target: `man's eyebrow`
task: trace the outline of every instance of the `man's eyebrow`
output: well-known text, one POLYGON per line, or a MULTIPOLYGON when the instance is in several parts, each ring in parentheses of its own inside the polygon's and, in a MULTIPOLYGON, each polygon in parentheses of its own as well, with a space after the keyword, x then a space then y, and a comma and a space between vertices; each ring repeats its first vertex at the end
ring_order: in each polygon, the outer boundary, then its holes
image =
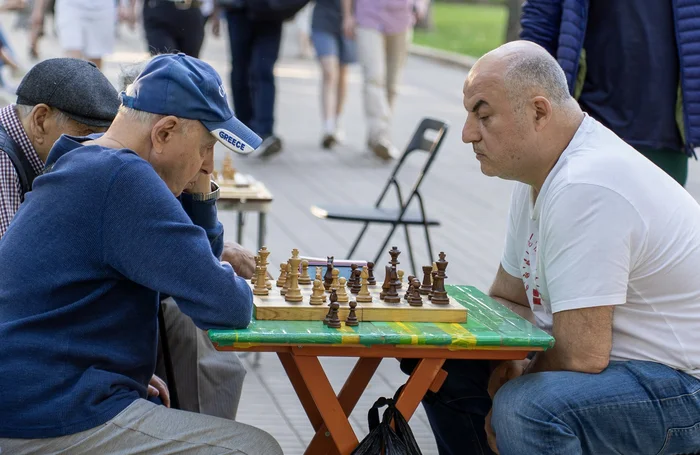
POLYGON ((488 102, 485 101, 480 99, 474 106, 471 111, 475 113, 477 112, 480 107, 485 106, 489 106, 488 102))

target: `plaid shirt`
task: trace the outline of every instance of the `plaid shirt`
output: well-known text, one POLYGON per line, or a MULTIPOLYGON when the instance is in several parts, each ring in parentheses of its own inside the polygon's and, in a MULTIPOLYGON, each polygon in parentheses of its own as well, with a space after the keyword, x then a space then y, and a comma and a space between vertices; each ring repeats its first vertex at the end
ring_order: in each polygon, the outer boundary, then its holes
MULTIPOLYGON (((20 205, 21 185, 19 177, 12 162, 7 154, 0 150, 0 239, 3 236, 20 205)), ((17 115, 14 105, 10 105, 0 110, 0 122, 10 136, 19 146, 28 159, 34 170, 38 175, 43 171, 44 165, 31 143, 17 115)))

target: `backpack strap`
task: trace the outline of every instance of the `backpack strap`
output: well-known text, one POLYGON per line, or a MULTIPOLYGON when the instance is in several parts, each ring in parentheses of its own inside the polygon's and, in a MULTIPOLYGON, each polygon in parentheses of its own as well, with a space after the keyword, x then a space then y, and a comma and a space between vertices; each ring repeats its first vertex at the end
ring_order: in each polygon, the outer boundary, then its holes
POLYGON ((0 123, 0 151, 4 152, 10 159, 14 166, 20 181, 22 192, 19 199, 23 202, 25 194, 31 190, 33 181, 37 176, 30 162, 21 148, 12 138, 5 129, 0 123))

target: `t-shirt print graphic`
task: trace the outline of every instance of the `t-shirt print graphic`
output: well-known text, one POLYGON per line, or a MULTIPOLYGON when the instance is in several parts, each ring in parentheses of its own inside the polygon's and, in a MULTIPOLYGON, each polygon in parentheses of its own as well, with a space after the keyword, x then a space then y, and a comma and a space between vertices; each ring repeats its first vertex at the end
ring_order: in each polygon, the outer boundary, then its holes
POLYGON ((537 324, 542 328, 548 331, 551 327, 552 321, 550 305, 543 305, 543 300, 540 289, 538 270, 538 232, 533 230, 529 236, 523 256, 521 269, 523 282, 531 308, 536 318, 542 324, 537 324))

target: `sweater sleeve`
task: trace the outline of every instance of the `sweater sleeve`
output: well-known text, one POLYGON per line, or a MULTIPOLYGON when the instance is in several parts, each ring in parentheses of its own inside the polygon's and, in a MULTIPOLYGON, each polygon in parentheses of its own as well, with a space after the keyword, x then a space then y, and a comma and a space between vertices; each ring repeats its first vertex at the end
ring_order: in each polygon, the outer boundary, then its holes
POLYGON ((527 0, 523 5, 521 20, 521 31, 520 38, 526 40, 534 42, 542 46, 552 55, 556 58, 557 45, 559 37, 562 12, 562 0, 527 0))
POLYGON ((218 221, 217 214, 216 201, 194 201, 191 194, 183 193, 180 197, 180 201, 184 210, 195 225, 202 227, 205 231, 209 240, 214 256, 220 258, 223 251, 224 243, 224 229, 222 224, 218 221))
POLYGON ((249 324, 252 313, 252 293, 245 280, 237 276, 230 266, 222 264, 212 253, 211 246, 204 229, 193 224, 178 201, 148 163, 144 161, 132 161, 122 165, 113 177, 107 193, 102 216, 102 246, 104 262, 129 280, 148 288, 175 298, 181 311, 189 316, 198 327, 204 330, 216 328, 244 328, 249 324))

